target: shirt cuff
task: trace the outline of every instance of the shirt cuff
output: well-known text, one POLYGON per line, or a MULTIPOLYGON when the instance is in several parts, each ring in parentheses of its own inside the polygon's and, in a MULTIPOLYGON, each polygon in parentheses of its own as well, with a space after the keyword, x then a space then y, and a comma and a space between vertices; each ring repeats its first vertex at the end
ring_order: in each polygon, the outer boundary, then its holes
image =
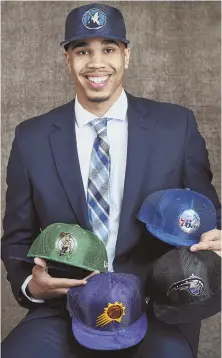
POLYGON ((26 291, 26 289, 28 285, 28 284, 31 280, 33 277, 33 275, 31 275, 27 277, 21 287, 22 292, 26 298, 30 301, 31 301, 35 303, 42 303, 46 302, 44 300, 36 299, 33 297, 28 295, 26 291))

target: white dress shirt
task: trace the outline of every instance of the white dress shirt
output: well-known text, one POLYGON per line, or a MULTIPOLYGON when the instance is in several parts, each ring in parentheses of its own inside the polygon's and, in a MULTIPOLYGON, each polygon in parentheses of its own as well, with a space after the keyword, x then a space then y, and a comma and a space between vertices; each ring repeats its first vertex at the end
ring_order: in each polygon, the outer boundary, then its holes
MULTIPOLYGON (((102 117, 113 118, 107 122, 107 135, 110 148, 110 157, 111 163, 109 197, 110 210, 108 234, 108 242, 106 246, 108 257, 108 270, 113 272, 113 262, 119 225, 120 213, 121 209, 124 185, 126 164, 127 150, 128 124, 126 115, 128 107, 127 97, 124 91, 122 91, 121 95, 108 111, 102 117)), ((96 133, 92 126, 88 123, 98 117, 83 108, 76 97, 75 105, 76 125, 75 124, 77 147, 82 178, 86 199, 87 201, 87 191, 91 154, 94 141, 96 137, 96 133)))
MULTIPOLYGON (((121 95, 108 111, 102 117, 113 118, 107 122, 107 135, 110 148, 111 171, 110 172, 109 194, 110 200, 109 199, 110 209, 108 235, 108 242, 106 246, 108 258, 108 270, 113 272, 113 262, 115 255, 116 242, 119 226, 120 215, 122 203, 125 176, 127 153, 128 125, 127 116, 128 103, 125 91, 122 91, 121 95)), ((86 199, 87 201, 87 191, 91 154, 94 141, 96 137, 96 132, 89 122, 98 117, 83 108, 76 97, 75 106, 76 124, 75 122, 76 137, 78 156, 80 165, 82 180, 86 199)), ((22 292, 31 301, 38 303, 44 302, 45 301, 35 299, 27 295, 26 288, 29 282, 32 278, 31 274, 25 281, 22 286, 22 292)))

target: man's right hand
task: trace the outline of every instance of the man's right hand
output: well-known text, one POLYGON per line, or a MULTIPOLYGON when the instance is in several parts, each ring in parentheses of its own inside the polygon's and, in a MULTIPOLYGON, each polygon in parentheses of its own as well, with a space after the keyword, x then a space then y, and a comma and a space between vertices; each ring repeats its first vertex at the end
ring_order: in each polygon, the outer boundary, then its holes
POLYGON ((67 294, 69 288, 77 286, 83 286, 87 284, 87 279, 92 276, 99 273, 99 271, 94 271, 88 276, 81 280, 72 279, 64 278, 56 278, 49 275, 47 271, 47 266, 45 260, 38 258, 34 258, 35 265, 32 270, 33 277, 28 285, 28 289, 30 293, 35 299, 39 299, 44 300, 51 299, 63 295, 67 294))

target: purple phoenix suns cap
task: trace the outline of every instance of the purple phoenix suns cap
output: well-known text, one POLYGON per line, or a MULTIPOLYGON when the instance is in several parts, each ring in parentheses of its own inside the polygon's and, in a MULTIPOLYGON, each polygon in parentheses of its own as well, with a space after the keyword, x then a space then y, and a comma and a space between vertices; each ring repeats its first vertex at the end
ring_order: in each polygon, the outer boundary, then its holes
POLYGON ((139 343, 146 334, 148 327, 145 298, 142 291, 140 278, 131 274, 107 272, 106 273, 98 274, 88 279, 87 285, 83 287, 74 287, 69 290, 67 296, 67 308, 72 319, 72 325, 73 333, 77 341, 82 345, 90 349, 97 350, 118 350, 131 347, 139 343))
POLYGON ((90 38, 101 37, 106 39, 110 39, 117 40, 124 42, 125 44, 129 44, 129 42, 126 38, 126 29, 122 13, 116 8, 100 3, 91 3, 93 4, 86 5, 73 9, 68 15, 66 20, 65 29, 65 39, 59 44, 64 47, 73 41, 86 38, 90 38))
POLYGON ((192 322, 210 317, 221 311, 221 257, 213 251, 204 251, 190 252, 189 247, 177 248, 171 250, 157 260, 154 265, 152 281, 152 291, 153 311, 156 318, 169 324, 176 324, 192 322))
POLYGON ((210 200, 202 194, 186 189, 170 189, 166 190, 160 190, 149 195, 144 202, 137 217, 141 221, 145 223, 148 231, 154 236, 162 241, 174 246, 190 246, 199 243, 201 235, 206 232, 216 228, 216 209, 210 200))

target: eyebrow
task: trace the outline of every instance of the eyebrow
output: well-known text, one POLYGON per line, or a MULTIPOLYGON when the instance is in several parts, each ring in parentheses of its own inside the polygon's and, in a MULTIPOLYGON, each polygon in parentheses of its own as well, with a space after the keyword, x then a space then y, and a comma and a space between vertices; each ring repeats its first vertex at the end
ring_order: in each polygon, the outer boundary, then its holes
POLYGON ((80 42, 76 41, 78 42, 74 42, 70 44, 69 48, 73 49, 81 47, 86 47, 87 45, 87 43, 85 42, 80 42))
POLYGON ((106 39, 108 40, 104 40, 103 43, 103 44, 107 45, 112 44, 117 45, 119 48, 119 44, 116 40, 106 39))
MULTIPOLYGON (((87 42, 83 41, 79 42, 81 41, 76 41, 72 43, 70 43, 70 45, 68 47, 73 50, 77 48, 83 47, 87 47, 89 44, 87 42)), ((102 44, 105 45, 111 45, 111 44, 115 45, 119 47, 119 43, 117 41, 109 39, 107 40, 108 39, 104 40, 102 44)))

